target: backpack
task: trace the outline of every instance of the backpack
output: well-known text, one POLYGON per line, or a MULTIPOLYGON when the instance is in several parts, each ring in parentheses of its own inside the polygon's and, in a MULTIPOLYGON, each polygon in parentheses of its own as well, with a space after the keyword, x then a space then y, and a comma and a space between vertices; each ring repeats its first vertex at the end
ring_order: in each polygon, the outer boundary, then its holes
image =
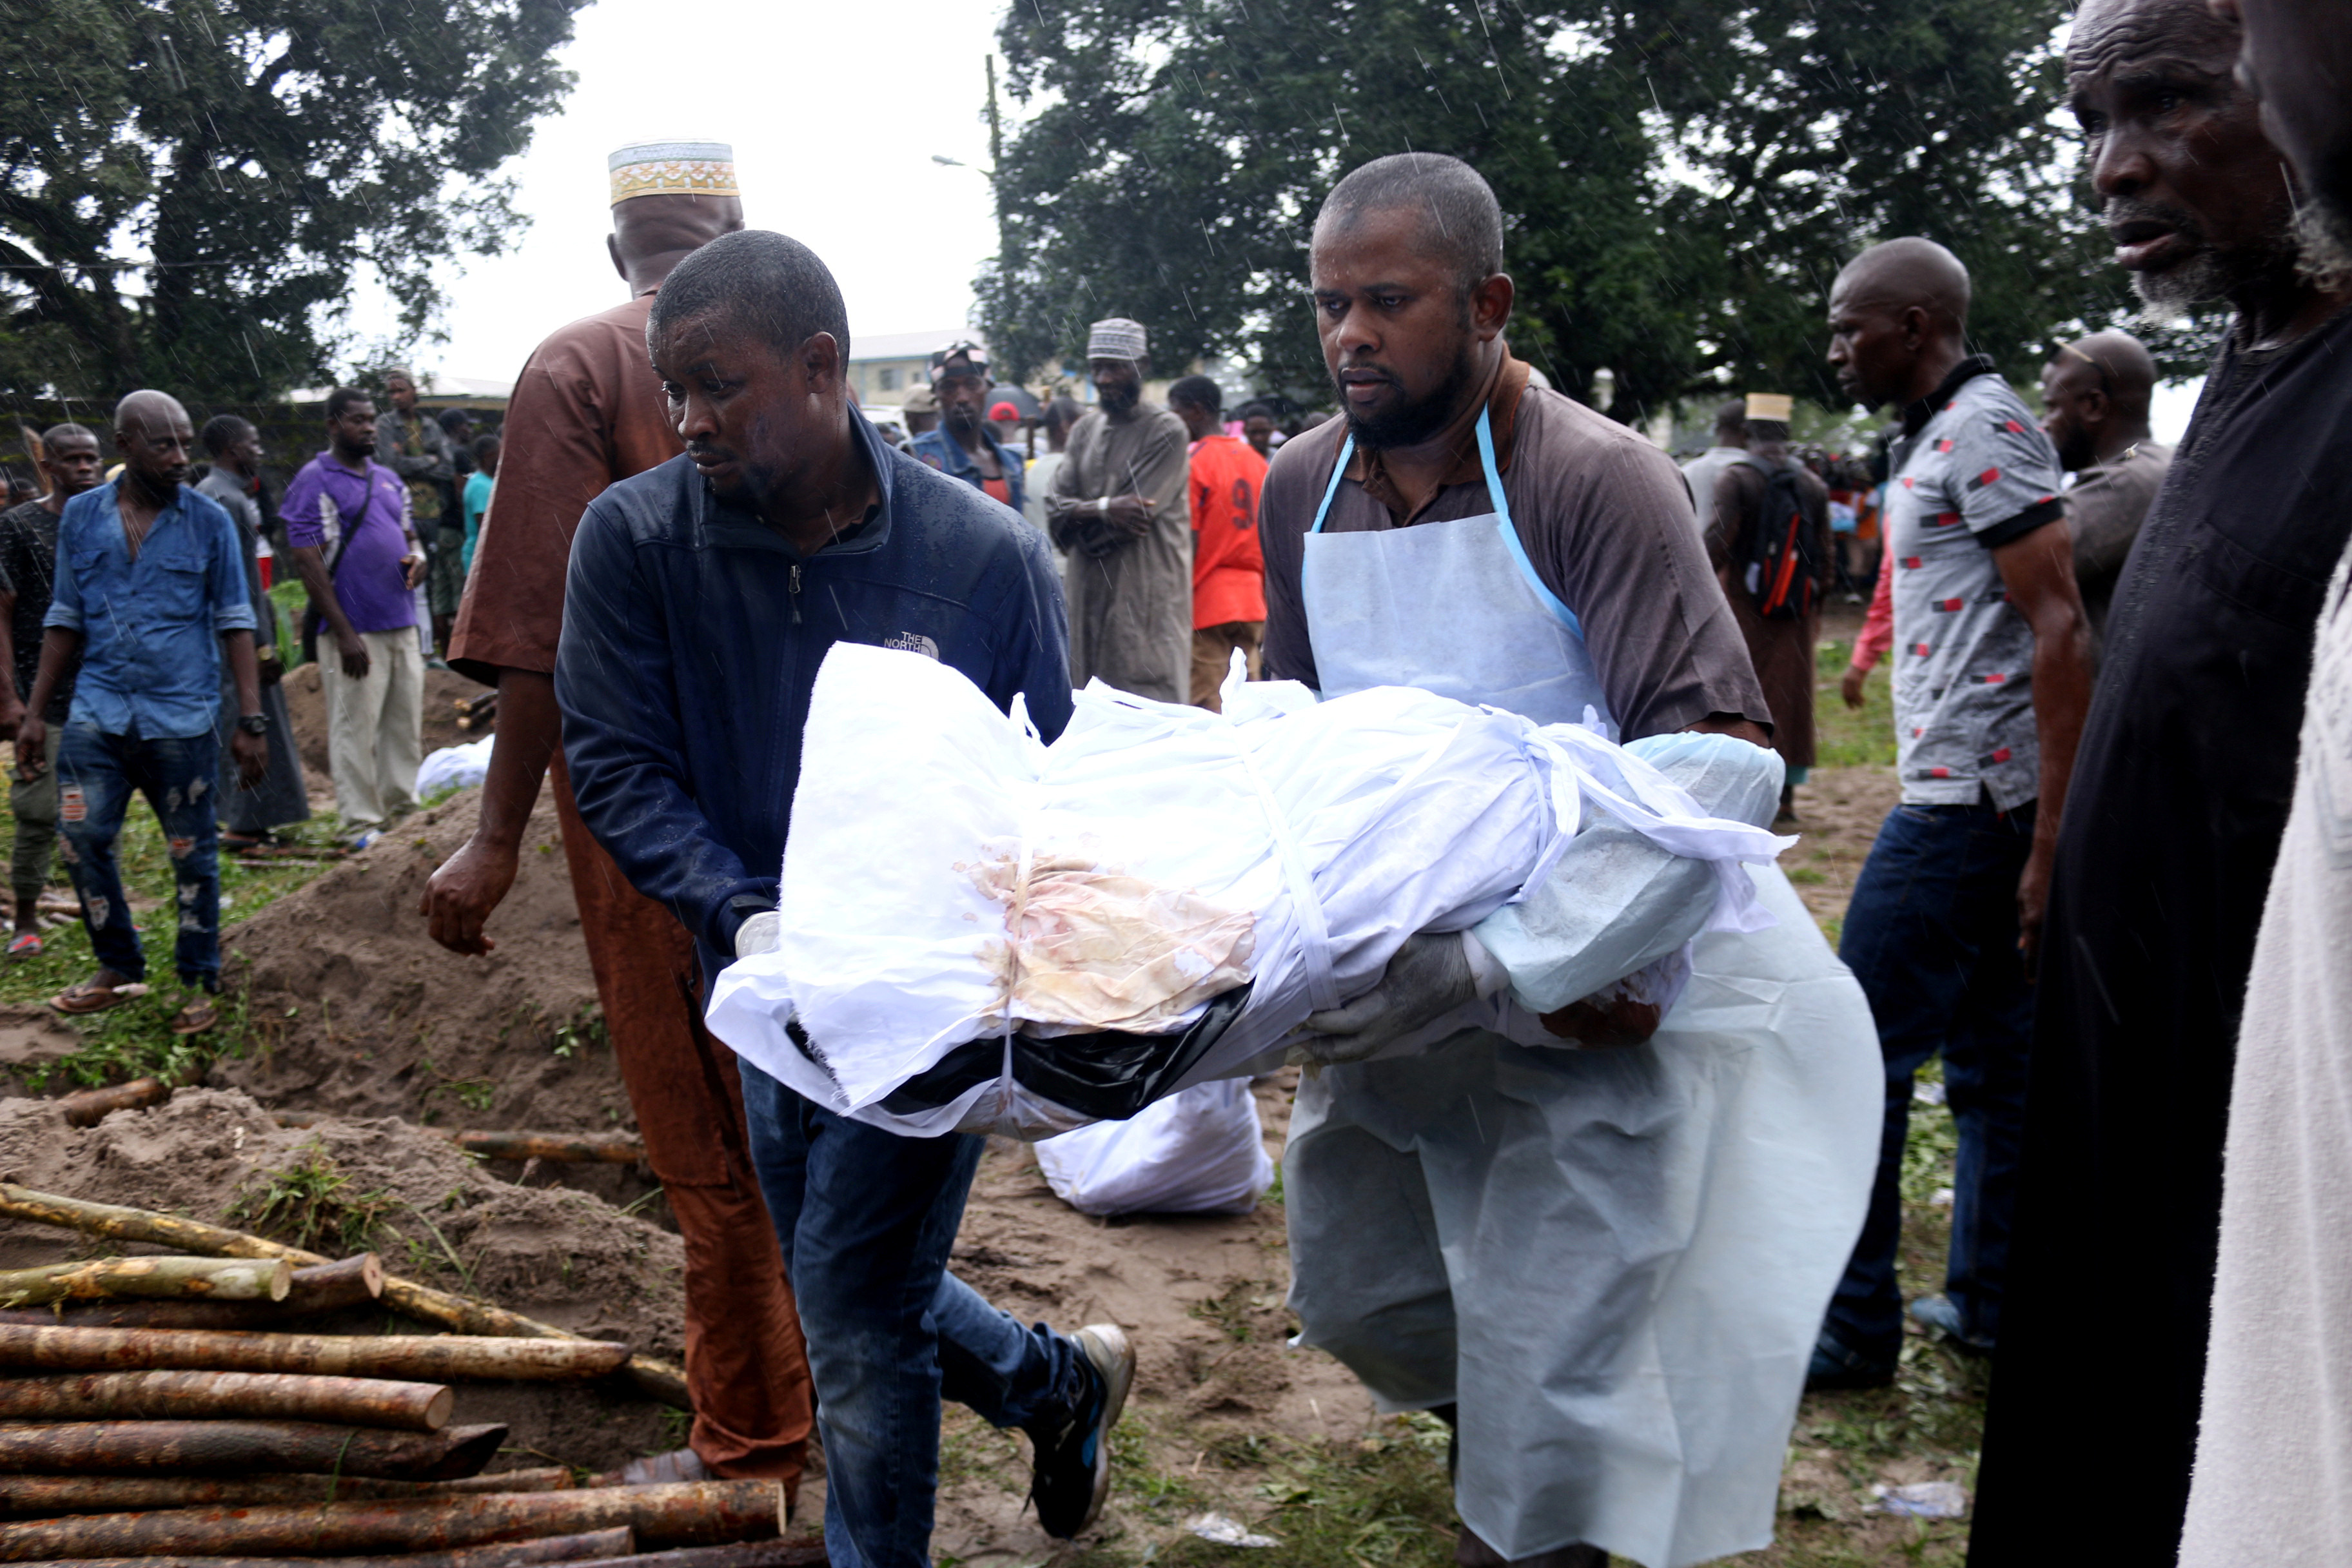
POLYGON ((1769 620, 1801 618, 1812 614, 1818 606, 1818 584, 1825 563, 1817 558, 1818 541, 1809 520, 1799 483, 1800 465, 1792 461, 1776 468, 1752 457, 1743 459, 1765 476, 1765 493, 1759 517, 1744 526, 1735 544, 1735 565, 1739 580, 1749 594, 1759 616, 1769 620))

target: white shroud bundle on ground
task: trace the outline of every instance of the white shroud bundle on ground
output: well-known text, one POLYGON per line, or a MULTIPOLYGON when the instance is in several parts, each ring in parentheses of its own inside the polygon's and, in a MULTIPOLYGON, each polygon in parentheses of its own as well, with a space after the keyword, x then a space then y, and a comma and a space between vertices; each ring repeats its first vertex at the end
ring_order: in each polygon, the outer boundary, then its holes
MULTIPOLYGON (((1067 731, 1049 748, 957 672, 914 653, 836 644, 815 684, 782 878, 780 942, 723 972, 709 1008, 712 1030, 752 1063, 819 1103, 903 1134, 985 1129, 1039 1138, 1092 1120, 1016 1082, 1011 1036, 1175 1035, 1198 1023, 1211 999, 1250 984, 1245 1006, 1165 1090, 1269 1067, 1309 1012, 1338 1005, 1370 988, 1405 937, 1474 926, 1542 878, 1580 826, 1607 819, 1675 854, 1718 863, 1714 930, 1751 931, 1770 924, 1739 861, 1769 863, 1785 842, 1749 824, 1713 818, 1657 770, 1586 730, 1549 726, 1399 687, 1321 701, 1292 682, 1231 684, 1223 715, 1088 688, 1067 731), (900 1089, 961 1046, 1003 1038, 1003 1068, 940 1103, 910 1104, 900 1089)), ((1402 1047, 1413 1050, 1472 1026, 1554 1045, 1506 995, 1452 1015, 1402 1047)))

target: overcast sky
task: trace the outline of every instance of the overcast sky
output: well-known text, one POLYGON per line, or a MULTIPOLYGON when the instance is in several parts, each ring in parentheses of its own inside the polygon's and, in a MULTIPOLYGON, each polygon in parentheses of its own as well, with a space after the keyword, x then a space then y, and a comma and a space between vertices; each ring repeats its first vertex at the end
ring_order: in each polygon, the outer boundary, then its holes
MULTIPOLYGON (((751 0, 598 0, 578 15, 575 40, 561 56, 579 79, 559 113, 538 123, 529 153, 517 163, 518 209, 533 221, 519 245, 503 255, 450 263, 447 343, 418 350, 419 369, 507 382, 550 330, 625 297, 607 258, 606 154, 629 142, 664 138, 719 140, 734 145, 748 224, 785 232, 811 246, 832 268, 846 297, 852 336, 961 327, 972 305, 971 279, 995 243, 987 179, 974 169, 939 166, 933 153, 987 165, 984 64, 1002 8, 987 4, 900 0, 877 7, 761 4, 751 0)), ((363 303, 350 324, 367 339, 389 335, 388 311, 363 303)))

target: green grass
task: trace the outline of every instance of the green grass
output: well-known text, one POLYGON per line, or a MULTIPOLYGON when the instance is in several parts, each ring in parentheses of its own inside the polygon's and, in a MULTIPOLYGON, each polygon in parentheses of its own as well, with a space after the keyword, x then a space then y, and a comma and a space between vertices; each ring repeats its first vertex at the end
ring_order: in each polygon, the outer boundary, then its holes
MULTIPOLYGON (((173 967, 175 890, 166 841, 153 813, 143 799, 133 798, 116 847, 123 882, 133 901, 150 900, 149 907, 134 909, 152 992, 74 1023, 86 1042, 79 1050, 55 1062, 18 1070, 27 1088, 38 1093, 63 1087, 91 1087, 146 1075, 180 1079, 197 1075, 214 1056, 241 1054, 249 1028, 243 995, 232 986, 224 991, 221 1023, 204 1037, 174 1037, 168 1027, 182 1001, 173 967)), ((43 931, 43 954, 0 963, 0 1004, 37 1004, 93 973, 97 965, 84 928, 78 921, 43 931)), ((221 858, 222 926, 248 917, 320 874, 323 866, 221 858)), ((341 826, 331 813, 280 832, 283 838, 323 847, 334 843, 341 826)), ((51 862, 51 891, 72 898, 61 855, 51 862)), ((0 794, 0 844, 13 843, 14 817, 0 794)))
POLYGON ((1888 663, 1883 661, 1865 681, 1864 706, 1859 711, 1847 709, 1840 692, 1841 680, 1852 659, 1852 643, 1833 640, 1817 647, 1816 704, 1816 766, 1820 768, 1864 765, 1892 765, 1897 758, 1888 663))

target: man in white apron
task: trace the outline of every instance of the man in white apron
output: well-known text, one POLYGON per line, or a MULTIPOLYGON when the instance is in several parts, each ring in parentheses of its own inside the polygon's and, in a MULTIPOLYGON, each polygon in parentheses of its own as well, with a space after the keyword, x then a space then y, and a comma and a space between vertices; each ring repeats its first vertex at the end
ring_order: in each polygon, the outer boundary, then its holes
MULTIPOLYGON (((1302 1083, 1285 1171, 1300 1339, 1339 1356, 1390 1409, 1433 1408, 1456 1423, 1463 1564, 1597 1565, 1608 1551, 1661 1568, 1768 1544, 1780 1464, 1819 1317, 1858 1229, 1876 1152, 1878 1058, 1866 1007, 1778 870, 1756 878, 1773 930, 1697 939, 1691 983, 1663 1017, 1586 1003, 1616 976, 1578 959, 1605 944, 1539 897, 1493 916, 1470 937, 1414 938, 1373 992, 1313 1021, 1328 1061, 1302 1083), (1532 1048, 1468 1031, 1422 1056, 1378 1058, 1380 1045, 1452 1008, 1496 969, 1556 1032, 1630 1049, 1532 1048)), ((1672 462, 1633 433, 1528 381, 1501 339, 1513 300, 1495 197, 1474 171, 1452 158, 1410 153, 1364 165, 1337 186, 1318 218, 1311 268, 1325 353, 1346 416, 1282 447, 1265 480, 1260 526, 1267 566, 1266 670, 1333 694, 1406 684, 1552 722, 1591 721, 1627 740, 1702 729, 1764 743, 1769 719, 1739 634, 1689 523, 1690 498, 1672 462)), ((1666 923, 1659 898, 1629 900, 1624 919, 1666 923)))

